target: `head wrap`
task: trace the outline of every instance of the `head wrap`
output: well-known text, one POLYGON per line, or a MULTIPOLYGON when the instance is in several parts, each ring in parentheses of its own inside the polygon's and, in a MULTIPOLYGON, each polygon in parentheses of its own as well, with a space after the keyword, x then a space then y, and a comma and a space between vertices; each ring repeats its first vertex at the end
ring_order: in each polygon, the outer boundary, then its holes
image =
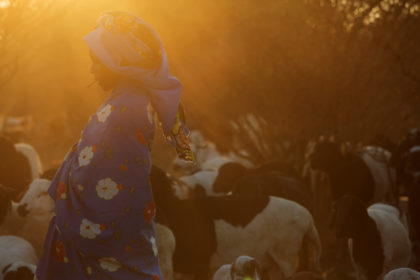
POLYGON ((136 85, 141 92, 146 92, 155 109, 158 113, 165 134, 170 133, 176 116, 182 87, 181 83, 174 77, 170 75, 169 70, 167 57, 162 43, 158 35, 151 26, 146 23, 132 14, 127 12, 108 12, 99 18, 97 28, 85 36, 85 40, 90 49, 101 61, 106 66, 112 71, 121 76, 123 81, 136 85))

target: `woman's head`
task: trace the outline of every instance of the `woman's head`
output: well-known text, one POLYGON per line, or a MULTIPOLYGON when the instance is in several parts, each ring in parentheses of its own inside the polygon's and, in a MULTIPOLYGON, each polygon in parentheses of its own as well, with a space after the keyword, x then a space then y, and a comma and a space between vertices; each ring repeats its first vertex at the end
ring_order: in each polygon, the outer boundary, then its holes
POLYGON ((152 27, 131 13, 129 12, 106 12, 98 21, 97 27, 84 37, 89 48, 97 59, 92 67, 92 72, 102 87, 109 89, 116 86, 127 86, 137 89, 139 93, 147 92, 150 100, 154 105, 157 111, 165 133, 170 133, 177 112, 182 86, 176 78, 170 75, 167 57, 162 43, 158 35, 152 27))
POLYGON ((130 13, 116 11, 104 14, 99 20, 97 28, 102 28, 105 33, 100 36, 101 47, 89 45, 93 64, 92 63, 91 72, 102 88, 106 90, 114 88, 117 84, 121 75, 125 76, 123 73, 117 74, 118 70, 114 65, 118 67, 131 67, 141 69, 155 70, 159 68, 162 59, 161 46, 159 39, 149 25, 143 22, 130 13))

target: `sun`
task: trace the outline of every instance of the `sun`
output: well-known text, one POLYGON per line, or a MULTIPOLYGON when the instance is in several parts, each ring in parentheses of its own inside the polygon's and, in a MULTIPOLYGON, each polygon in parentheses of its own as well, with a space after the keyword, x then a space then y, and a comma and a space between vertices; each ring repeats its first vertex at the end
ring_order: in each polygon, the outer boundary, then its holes
POLYGON ((0 0, 0 9, 4 9, 9 7, 10 5, 10 0, 0 0))

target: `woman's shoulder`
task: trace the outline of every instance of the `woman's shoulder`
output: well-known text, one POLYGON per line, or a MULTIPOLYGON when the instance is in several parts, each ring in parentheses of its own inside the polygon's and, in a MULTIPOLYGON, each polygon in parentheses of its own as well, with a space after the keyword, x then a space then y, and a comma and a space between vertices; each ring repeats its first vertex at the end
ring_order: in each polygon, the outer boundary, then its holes
POLYGON ((148 113, 149 104, 150 102, 147 94, 142 93, 137 91, 127 90, 121 90, 121 88, 111 93, 107 100, 103 103, 99 109, 96 114, 99 123, 118 123, 125 120, 135 121, 139 121, 143 120, 148 113))

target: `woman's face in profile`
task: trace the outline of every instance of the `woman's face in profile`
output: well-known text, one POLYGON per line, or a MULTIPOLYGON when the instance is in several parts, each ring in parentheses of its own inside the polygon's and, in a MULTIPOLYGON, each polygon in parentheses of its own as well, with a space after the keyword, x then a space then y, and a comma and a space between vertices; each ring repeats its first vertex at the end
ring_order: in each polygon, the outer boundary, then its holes
POLYGON ((119 76, 104 65, 95 54, 91 51, 90 50, 90 55, 92 59, 92 65, 90 71, 93 75, 94 75, 95 79, 101 87, 101 88, 105 90, 109 90, 113 89, 117 85, 119 78, 119 76))

